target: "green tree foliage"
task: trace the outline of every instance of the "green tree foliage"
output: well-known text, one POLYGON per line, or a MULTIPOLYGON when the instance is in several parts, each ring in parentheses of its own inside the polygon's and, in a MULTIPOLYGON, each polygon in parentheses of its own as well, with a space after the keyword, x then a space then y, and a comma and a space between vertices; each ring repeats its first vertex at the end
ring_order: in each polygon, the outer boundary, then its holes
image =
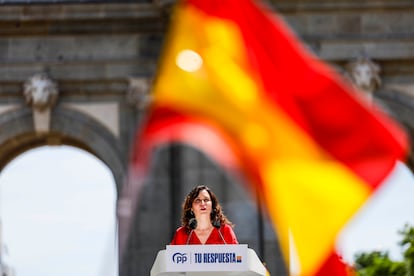
POLYGON ((387 252, 376 251, 360 253, 355 255, 355 262, 354 267, 358 276, 414 276, 414 227, 406 224, 403 229, 398 232, 402 237, 401 241, 398 243, 402 248, 404 260, 402 262, 398 261, 394 261, 390 259, 387 252))
POLYGON ((403 252, 404 259, 408 269, 408 271, 407 275, 410 276, 414 276, 414 228, 406 224, 402 230, 398 232, 403 237, 399 244, 403 249, 404 254, 403 252))
POLYGON ((388 252, 374 251, 375 252, 357 254, 355 257, 355 268, 358 276, 407 276, 407 270, 404 262, 396 262, 391 260, 388 255, 388 252))

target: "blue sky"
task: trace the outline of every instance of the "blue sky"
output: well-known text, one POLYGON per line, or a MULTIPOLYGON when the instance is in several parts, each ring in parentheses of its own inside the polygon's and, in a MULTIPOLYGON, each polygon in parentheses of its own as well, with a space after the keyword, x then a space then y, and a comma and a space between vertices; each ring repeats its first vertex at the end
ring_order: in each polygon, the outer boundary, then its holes
MULTIPOLYGON (((112 175, 106 166, 99 160, 88 153, 72 147, 43 147, 29 151, 19 156, 6 166, 0 175, 0 207, 2 223, 2 235, 8 251, 7 259, 15 268, 18 276, 117 276, 117 268, 115 214, 115 186, 112 175)), ((386 183, 344 230, 340 238, 339 248, 343 251, 345 260, 351 262, 355 253, 362 251, 388 250, 392 258, 401 260, 401 253, 397 244, 400 237, 397 233, 406 222, 414 226, 414 183, 411 173, 406 167, 399 165, 399 169, 388 179, 386 183)))

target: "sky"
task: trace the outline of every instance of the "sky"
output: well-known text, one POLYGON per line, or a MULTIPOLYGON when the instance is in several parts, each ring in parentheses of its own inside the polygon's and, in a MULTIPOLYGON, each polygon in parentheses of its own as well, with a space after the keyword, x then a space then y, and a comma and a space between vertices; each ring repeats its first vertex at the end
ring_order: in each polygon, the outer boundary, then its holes
MULTIPOLYGON (((57 147, 43 147, 31 150, 19 156, 7 165, 0 175, 0 205, 3 243, 7 247, 3 249, 7 262, 15 268, 17 276, 117 276, 117 264, 115 202, 116 198, 114 181, 111 172, 101 161, 87 152, 72 147, 61 146, 57 147)), ((397 233, 406 222, 414 226, 414 182, 411 172, 400 163, 395 174, 391 176, 383 186, 344 230, 340 236, 339 248, 342 252, 345 260, 352 263, 354 253, 378 250, 389 251, 390 257, 396 260, 402 259, 400 249, 397 243, 401 237, 397 233)))
POLYGON ((398 244, 402 237, 398 232, 403 229, 404 225, 408 224, 414 227, 414 177, 410 170, 402 163, 398 163, 393 173, 385 180, 383 184, 355 216, 343 231, 339 239, 341 241, 339 247, 343 252, 343 256, 345 260, 351 263, 356 252, 367 252, 377 250, 384 251, 388 251, 390 258, 394 260, 402 260, 402 253, 401 248, 398 244))
POLYGON ((107 167, 98 159, 85 151, 66 146, 58 147, 43 147, 31 150, 19 156, 7 165, 0 175, 0 201, 3 243, 7 248, 2 250, 7 262, 15 268, 16 276, 95 276, 112 276, 117 275, 117 265, 115 200, 116 196, 113 176, 107 167))

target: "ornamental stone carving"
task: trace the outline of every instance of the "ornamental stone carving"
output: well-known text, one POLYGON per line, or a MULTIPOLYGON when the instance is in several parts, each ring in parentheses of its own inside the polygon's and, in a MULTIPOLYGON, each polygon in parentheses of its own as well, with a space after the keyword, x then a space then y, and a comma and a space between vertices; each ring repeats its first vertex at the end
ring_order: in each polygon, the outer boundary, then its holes
POLYGON ((134 106, 139 109, 143 109, 148 106, 148 105, 151 101, 150 93, 151 81, 151 80, 147 78, 142 77, 140 78, 129 78, 129 85, 127 91, 127 99, 128 103, 134 106))
POLYGON ((24 94, 27 104, 31 105, 33 109, 41 112, 47 109, 52 107, 56 102, 58 95, 58 91, 56 83, 49 78, 46 74, 35 74, 27 80, 24 84, 24 94))
POLYGON ((376 89, 378 89, 381 84, 381 80, 379 74, 381 70, 379 65, 370 60, 366 58, 361 58, 355 61, 350 62, 345 66, 346 74, 347 76, 355 86, 367 96, 369 100, 372 100, 373 94, 376 89))
POLYGON ((51 109, 55 104, 57 100, 58 94, 57 84, 53 81, 44 73, 39 73, 41 74, 36 74, 31 77, 24 83, 23 92, 26 102, 26 103, 32 107, 34 124, 34 128, 37 133, 45 133, 50 131, 50 119, 51 109))

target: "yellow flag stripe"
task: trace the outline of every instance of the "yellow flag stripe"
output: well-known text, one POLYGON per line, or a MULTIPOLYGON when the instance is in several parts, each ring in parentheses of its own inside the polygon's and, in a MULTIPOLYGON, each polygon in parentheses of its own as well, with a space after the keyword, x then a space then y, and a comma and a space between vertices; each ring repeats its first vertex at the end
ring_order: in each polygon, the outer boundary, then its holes
MULTIPOLYGON (((263 178, 266 204, 275 227, 282 237, 285 230, 290 229, 299 255, 299 260, 303 275, 312 275, 332 248, 337 233, 347 220, 364 201, 370 192, 361 180, 345 167, 332 158, 325 152, 281 110, 269 105, 261 92, 262 87, 246 60, 246 54, 239 31, 230 21, 212 19, 190 6, 183 6, 175 16, 176 20, 169 47, 166 51, 164 61, 175 61, 182 51, 190 51, 201 60, 192 72, 183 70, 175 63, 165 62, 161 68, 154 90, 155 104, 171 106, 187 113, 207 118, 216 122, 240 144, 249 160, 256 165, 263 178), (193 34, 189 37, 182 29, 193 34)), ((285 257, 289 254, 285 248, 285 257)))

